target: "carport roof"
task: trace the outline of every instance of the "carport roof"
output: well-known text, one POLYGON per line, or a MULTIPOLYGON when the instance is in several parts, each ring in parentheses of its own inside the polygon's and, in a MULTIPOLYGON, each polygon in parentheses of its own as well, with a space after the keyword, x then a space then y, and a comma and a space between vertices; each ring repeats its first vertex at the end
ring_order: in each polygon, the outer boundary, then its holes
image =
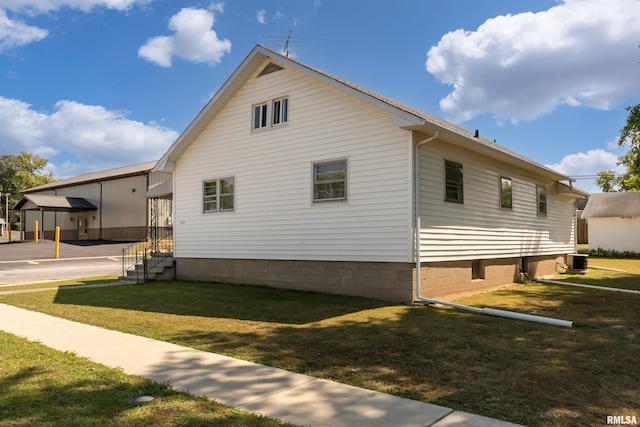
POLYGON ((18 202, 14 208, 16 210, 33 210, 56 211, 72 212, 97 210, 97 207, 85 199, 77 197, 56 196, 46 195, 24 195, 22 199, 18 202))

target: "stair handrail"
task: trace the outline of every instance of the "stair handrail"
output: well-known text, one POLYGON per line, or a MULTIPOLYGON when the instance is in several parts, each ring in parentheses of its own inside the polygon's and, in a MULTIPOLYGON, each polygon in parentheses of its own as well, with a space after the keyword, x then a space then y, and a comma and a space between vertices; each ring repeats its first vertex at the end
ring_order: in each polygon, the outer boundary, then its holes
POLYGON ((149 271, 167 259, 173 257, 173 227, 159 227, 155 230, 154 239, 150 242, 150 246, 145 250, 145 262, 143 262, 144 277, 145 283, 148 279, 148 275, 149 271))
MULTIPOLYGON (((122 277, 125 277, 127 275, 127 271, 132 268, 141 263, 145 256, 145 249, 149 244, 149 240, 144 240, 146 241, 135 242, 126 247, 122 251, 122 277)), ((136 270, 136 283, 139 283, 139 278, 138 269, 134 269, 136 270)))

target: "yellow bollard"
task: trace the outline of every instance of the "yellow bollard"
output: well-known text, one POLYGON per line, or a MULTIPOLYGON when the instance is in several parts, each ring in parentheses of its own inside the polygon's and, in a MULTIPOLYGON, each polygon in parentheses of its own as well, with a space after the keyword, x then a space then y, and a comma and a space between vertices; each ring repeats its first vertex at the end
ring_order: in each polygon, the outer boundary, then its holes
POLYGON ((59 251, 60 231, 60 227, 58 226, 56 227, 55 228, 55 243, 54 258, 57 259, 59 258, 59 251))
POLYGON ((34 221, 34 241, 37 242, 38 242, 39 238, 38 225, 38 220, 34 221))

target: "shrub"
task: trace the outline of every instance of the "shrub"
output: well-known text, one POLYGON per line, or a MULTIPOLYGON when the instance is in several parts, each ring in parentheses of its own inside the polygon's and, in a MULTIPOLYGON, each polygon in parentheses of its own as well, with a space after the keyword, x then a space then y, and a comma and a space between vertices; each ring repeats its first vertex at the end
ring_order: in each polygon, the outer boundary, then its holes
POLYGON ((604 249, 600 247, 596 249, 592 249, 588 251, 588 255, 596 257, 617 258, 640 258, 640 254, 632 251, 619 251, 612 249, 604 249))

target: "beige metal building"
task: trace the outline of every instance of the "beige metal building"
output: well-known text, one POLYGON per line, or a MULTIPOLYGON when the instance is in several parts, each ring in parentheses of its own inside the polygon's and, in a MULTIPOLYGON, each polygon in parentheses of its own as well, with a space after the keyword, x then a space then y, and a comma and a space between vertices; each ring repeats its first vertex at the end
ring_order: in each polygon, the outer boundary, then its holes
POLYGON ((151 172, 156 161, 91 173, 57 181, 22 191, 23 197, 14 209, 20 210, 21 228, 25 239, 34 239, 35 221, 38 221, 39 238, 54 239, 55 228, 60 226, 60 240, 143 240, 148 237, 150 228, 171 227, 171 174, 151 172))

